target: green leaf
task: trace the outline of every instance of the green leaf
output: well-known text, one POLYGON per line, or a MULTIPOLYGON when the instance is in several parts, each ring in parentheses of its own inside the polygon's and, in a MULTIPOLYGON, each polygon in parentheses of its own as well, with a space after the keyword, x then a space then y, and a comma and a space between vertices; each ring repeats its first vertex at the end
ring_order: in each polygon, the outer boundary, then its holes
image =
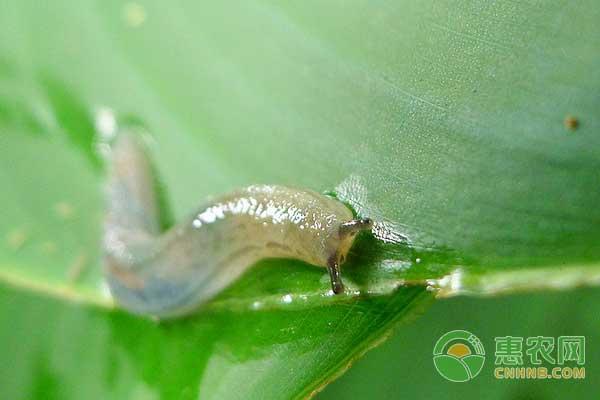
POLYGON ((17 367, 0 375, 0 390, 4 398, 33 398, 35 393, 47 394, 39 398, 86 398, 100 395, 104 398, 265 398, 290 398, 305 397, 331 380, 332 376, 346 369, 351 362, 388 335, 390 328, 427 297, 422 288, 407 288, 388 298, 374 298, 350 305, 338 305, 300 310, 231 312, 227 310, 205 313, 195 318, 160 324, 119 312, 108 313, 97 309, 80 307, 38 297, 21 295, 4 287, 0 294, 0 315, 11 323, 0 330, 3 358, 19 363, 17 367))
POLYGON ((104 396, 184 393, 188 396, 251 397, 296 397, 308 394, 338 374, 346 364, 379 341, 399 319, 429 298, 424 285, 439 289, 439 295, 502 293, 517 290, 570 287, 600 282, 600 193, 597 189, 600 167, 600 110, 599 8, 589 0, 568 7, 551 1, 534 8, 527 4, 431 1, 378 4, 355 2, 261 2, 167 5, 163 3, 15 2, 0 5, 0 234, 0 279, 10 285, 81 302, 78 307, 53 301, 46 305, 10 288, 3 289, 5 299, 14 299, 14 308, 3 304, 3 317, 22 322, 2 325, 3 353, 19 358, 15 348, 28 348, 23 364, 6 378, 21 382, 8 397, 21 397, 33 378, 67 398, 100 393, 104 396), (344 296, 329 296, 323 271, 292 260, 264 260, 192 320, 162 326, 111 311, 114 307, 102 284, 99 244, 104 174, 101 158, 102 132, 110 131, 113 116, 115 124, 132 124, 144 131, 176 221, 209 196, 253 183, 277 183, 335 193, 359 212, 379 222, 374 236, 361 237, 343 271, 349 290, 344 296), (63 392, 75 384, 82 361, 57 344, 59 339, 77 342, 82 350, 98 345, 95 365, 109 365, 101 377, 86 369, 79 393, 63 392), (565 123, 570 115, 579 122, 575 130, 565 123), (317 341, 334 349, 314 351, 317 341), (10 344, 35 331, 21 346, 10 344), (59 326, 52 325, 54 315, 66 318, 59 326))

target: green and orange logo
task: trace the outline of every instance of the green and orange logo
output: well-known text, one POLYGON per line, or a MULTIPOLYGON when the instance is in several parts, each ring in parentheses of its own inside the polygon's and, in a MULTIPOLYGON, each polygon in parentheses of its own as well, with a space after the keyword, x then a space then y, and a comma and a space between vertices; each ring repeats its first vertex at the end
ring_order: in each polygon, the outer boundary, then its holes
POLYGON ((485 351, 482 343, 479 338, 467 331, 463 330, 453 330, 445 334, 436 342, 433 352, 433 359, 435 367, 442 377, 453 382, 466 382, 476 377, 482 370, 485 360, 485 351))

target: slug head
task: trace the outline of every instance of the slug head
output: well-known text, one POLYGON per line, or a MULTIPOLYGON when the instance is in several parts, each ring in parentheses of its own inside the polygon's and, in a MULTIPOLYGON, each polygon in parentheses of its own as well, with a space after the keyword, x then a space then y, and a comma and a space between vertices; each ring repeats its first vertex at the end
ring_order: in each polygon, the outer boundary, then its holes
POLYGON ((373 221, 369 218, 362 218, 349 221, 341 224, 338 231, 338 245, 336 251, 329 257, 327 266, 331 279, 332 289, 335 294, 343 293, 344 287, 341 278, 340 269, 340 265, 344 263, 348 253, 357 235, 362 231, 371 230, 373 226, 373 221))
POLYGON ((341 224, 339 228, 339 236, 340 240, 338 250, 338 263, 343 264, 350 249, 351 248, 356 237, 361 231, 367 231, 372 229, 373 225, 373 221, 369 218, 362 218, 349 221, 341 224))

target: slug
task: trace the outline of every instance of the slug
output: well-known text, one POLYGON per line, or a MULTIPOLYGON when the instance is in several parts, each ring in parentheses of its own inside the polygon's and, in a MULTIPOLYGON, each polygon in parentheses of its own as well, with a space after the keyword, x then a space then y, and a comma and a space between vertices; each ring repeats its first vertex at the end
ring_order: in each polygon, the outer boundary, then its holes
POLYGON ((112 295, 118 304, 130 312, 160 318, 171 318, 187 315, 212 298, 238 278, 257 261, 266 258, 294 258, 329 270, 332 291, 336 294, 343 293, 344 288, 340 272, 340 268, 358 232, 371 229, 372 221, 367 218, 356 220, 348 207, 334 198, 311 191, 273 185, 255 185, 221 196, 202 206, 188 218, 164 232, 160 228, 157 199, 151 165, 141 142, 135 136, 123 134, 117 137, 109 156, 109 178, 107 186, 107 213, 104 225, 103 242, 104 274, 112 295))

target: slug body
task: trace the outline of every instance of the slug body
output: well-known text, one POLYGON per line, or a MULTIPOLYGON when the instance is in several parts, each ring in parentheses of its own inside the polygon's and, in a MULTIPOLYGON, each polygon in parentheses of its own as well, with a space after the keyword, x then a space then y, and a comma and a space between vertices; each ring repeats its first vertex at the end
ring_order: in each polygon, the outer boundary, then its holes
POLYGON ((104 239, 104 264, 106 278, 113 296, 120 305, 131 312, 165 318, 187 315, 227 287, 256 262, 265 258, 293 258, 328 269, 334 293, 344 292, 339 266, 343 263, 357 233, 362 230, 371 228, 371 221, 367 219, 355 220, 351 211, 342 203, 333 198, 310 191, 271 185, 256 185, 219 197, 201 207, 187 219, 164 232, 160 232, 157 203, 151 167, 141 144, 135 137, 124 135, 117 139, 111 154, 111 173, 108 188, 108 213, 105 224, 104 239))

